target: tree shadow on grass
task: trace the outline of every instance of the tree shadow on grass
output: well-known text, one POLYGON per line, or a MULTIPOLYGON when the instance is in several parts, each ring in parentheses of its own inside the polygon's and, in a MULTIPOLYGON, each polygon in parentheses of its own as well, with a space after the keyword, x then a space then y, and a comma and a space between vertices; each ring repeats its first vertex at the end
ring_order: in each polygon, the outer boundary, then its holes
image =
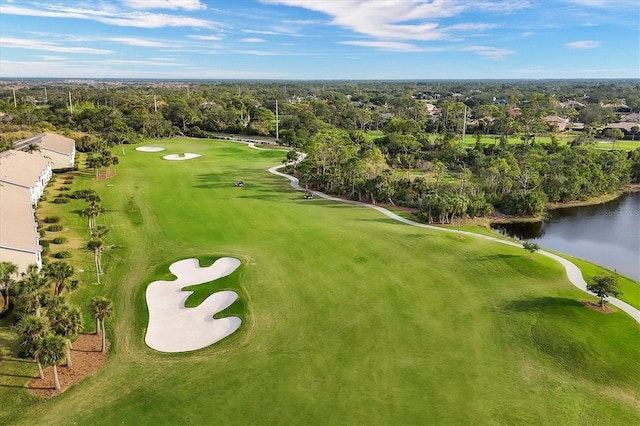
POLYGON ((480 256, 476 258, 476 260, 483 261, 508 260, 512 260, 519 259, 523 256, 519 255, 513 254, 506 254, 502 253, 500 254, 496 254, 480 256))
POLYGON ((584 307, 579 301, 572 299, 556 297, 538 297, 529 299, 515 300, 503 305, 503 309, 508 311, 523 312, 549 312, 569 308, 584 307))

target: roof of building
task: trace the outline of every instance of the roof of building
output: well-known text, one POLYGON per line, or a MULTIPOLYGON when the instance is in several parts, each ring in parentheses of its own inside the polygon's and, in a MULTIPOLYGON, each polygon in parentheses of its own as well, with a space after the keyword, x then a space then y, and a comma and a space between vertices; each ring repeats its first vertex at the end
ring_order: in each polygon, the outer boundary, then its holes
POLYGON ((604 128, 604 129, 611 128, 615 128, 622 129, 628 132, 630 132, 633 127, 639 127, 638 123, 630 122, 621 122, 619 123, 608 123, 604 128))
POLYGON ((31 137, 15 142, 14 145, 15 149, 19 150, 23 150, 31 144, 37 144, 41 150, 47 150, 63 154, 70 155, 75 151, 75 141, 64 136, 52 133, 41 133, 31 137))
POLYGON ((640 122, 640 113, 636 112, 637 113, 633 113, 626 115, 619 120, 622 122, 640 122))
POLYGON ((19 187, 12 185, 0 185, 0 228, 0 246, 35 252, 42 251, 38 243, 38 236, 32 210, 29 189, 19 187))
POLYGON ((30 188, 35 184, 42 174, 50 160, 41 156, 20 151, 13 150, 9 150, 0 153, 0 181, 7 182, 30 188))
POLYGON ((543 118, 544 121, 549 122, 568 123, 569 121, 569 119, 560 117, 555 115, 550 115, 543 118))

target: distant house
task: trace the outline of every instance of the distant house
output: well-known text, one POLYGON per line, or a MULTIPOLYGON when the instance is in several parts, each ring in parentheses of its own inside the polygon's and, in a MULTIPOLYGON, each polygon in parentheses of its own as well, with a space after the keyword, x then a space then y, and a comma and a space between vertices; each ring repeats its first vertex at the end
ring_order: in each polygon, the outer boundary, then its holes
MULTIPOLYGON (((50 160, 37 154, 32 154, 15 150, 9 150, 0 153, 0 184, 7 186, 12 185, 29 190, 29 200, 32 205, 36 205, 52 175, 52 164, 50 160)), ((3 198, 2 204, 6 204, 3 198)))
POLYGON ((571 108, 580 109, 585 107, 585 104, 582 103, 574 100, 568 100, 564 102, 560 102, 559 105, 563 108, 571 108))
POLYGON ((614 112, 619 113, 631 113, 632 111, 631 107, 630 107, 623 103, 609 103, 601 105, 605 108, 612 109, 614 112))
POLYGON ((35 264, 42 268, 42 249, 40 242, 29 190, 21 186, 0 184, 0 261, 13 262, 18 266, 20 272, 25 272, 30 264, 35 264))
POLYGON ((568 118, 564 118, 554 115, 550 115, 543 118, 543 120, 551 127, 556 127, 559 132, 563 132, 568 129, 569 124, 569 120, 568 118))
POLYGON ((622 131, 625 139, 631 139, 635 140, 640 134, 640 124, 631 122, 621 122, 619 123, 609 123, 602 129, 603 133, 608 129, 618 129, 622 131))
POLYGON ((50 159, 52 163, 52 169, 54 170, 74 168, 76 151, 74 140, 57 134, 49 133, 41 133, 30 138, 17 141, 14 145, 15 149, 23 151, 27 149, 29 145, 34 144, 39 147, 41 155, 50 159))
POLYGON ((490 102, 494 105, 506 105, 508 104, 508 100, 503 98, 499 98, 493 97, 492 102, 490 102))
POLYGON ((640 123, 640 113, 636 112, 637 113, 632 113, 624 116, 619 120, 622 122, 629 122, 640 123))
POLYGON ((520 108, 518 107, 510 107, 508 111, 508 115, 511 117, 515 117, 521 115, 522 112, 520 108))

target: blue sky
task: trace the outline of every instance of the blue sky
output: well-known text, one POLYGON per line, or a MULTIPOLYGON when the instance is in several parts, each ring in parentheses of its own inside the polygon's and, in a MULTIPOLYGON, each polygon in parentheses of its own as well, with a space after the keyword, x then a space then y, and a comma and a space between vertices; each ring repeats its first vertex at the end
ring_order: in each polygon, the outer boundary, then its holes
POLYGON ((402 79, 640 78, 640 0, 220 0, 0 0, 0 77, 232 79, 402 79))

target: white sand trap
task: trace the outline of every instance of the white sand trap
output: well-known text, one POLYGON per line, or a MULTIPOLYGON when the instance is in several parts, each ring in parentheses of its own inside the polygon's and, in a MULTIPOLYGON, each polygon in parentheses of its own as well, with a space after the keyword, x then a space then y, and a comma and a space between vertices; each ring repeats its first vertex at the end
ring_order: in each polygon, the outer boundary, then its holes
POLYGON ((141 147, 137 147, 136 149, 137 151, 146 152, 159 152, 165 150, 165 148, 161 147, 153 147, 147 146, 143 146, 141 147))
POLYGON ((163 159, 167 160, 176 161, 187 160, 196 158, 201 157, 201 155, 192 153, 185 153, 184 155, 176 154, 172 154, 163 156, 163 159))
POLYGON ((201 268, 197 259, 191 258, 178 261, 170 265, 169 270, 178 278, 174 281, 154 281, 146 288, 146 300, 149 311, 149 321, 145 341, 149 347, 162 352, 183 352, 197 350, 208 346, 235 332, 242 325, 239 317, 227 317, 213 320, 213 315, 227 308, 239 297, 236 292, 228 290, 218 292, 209 296, 196 308, 185 308, 185 301, 193 291, 182 291, 182 287, 206 283, 229 275, 237 269, 241 263, 237 258, 225 257, 217 260, 209 267, 201 268))

